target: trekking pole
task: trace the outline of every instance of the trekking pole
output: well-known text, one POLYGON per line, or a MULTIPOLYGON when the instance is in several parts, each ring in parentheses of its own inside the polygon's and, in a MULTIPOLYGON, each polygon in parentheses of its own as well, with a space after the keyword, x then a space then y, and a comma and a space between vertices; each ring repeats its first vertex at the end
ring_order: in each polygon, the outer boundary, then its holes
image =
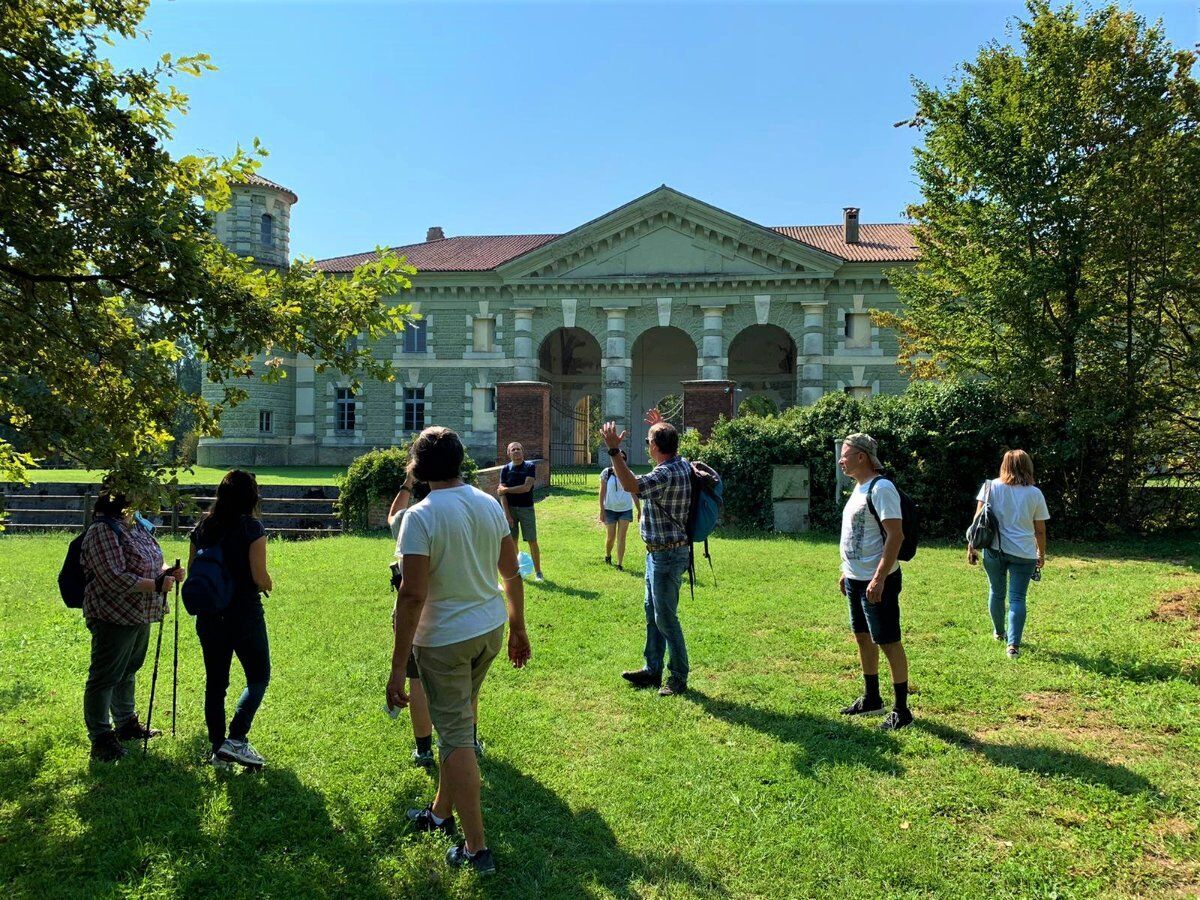
MULTIPOLYGON (((143 747, 143 755, 147 755, 152 718, 153 707, 163 632, 164 621, 160 619, 160 626, 158 634, 152 677, 152 682, 148 708, 143 747)), ((162 596, 165 608, 165 594, 155 596, 162 596)))
MULTIPOLYGON (((180 583, 177 577, 175 583, 174 626, 174 644, 172 708, 172 737, 176 737, 176 724, 178 677, 179 604, 180 594, 180 583)), ((175 561, 174 571, 178 572, 181 561, 178 557, 175 561)))

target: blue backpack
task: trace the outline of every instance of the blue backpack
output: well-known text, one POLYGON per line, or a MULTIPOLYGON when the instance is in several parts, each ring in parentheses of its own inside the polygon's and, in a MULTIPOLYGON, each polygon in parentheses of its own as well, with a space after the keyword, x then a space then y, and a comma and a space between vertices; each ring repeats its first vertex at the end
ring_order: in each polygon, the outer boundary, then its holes
POLYGON ((234 589, 232 576, 225 564, 222 546, 218 543, 209 547, 197 549, 181 591, 183 602, 188 613, 192 616, 223 612, 232 602, 234 589))

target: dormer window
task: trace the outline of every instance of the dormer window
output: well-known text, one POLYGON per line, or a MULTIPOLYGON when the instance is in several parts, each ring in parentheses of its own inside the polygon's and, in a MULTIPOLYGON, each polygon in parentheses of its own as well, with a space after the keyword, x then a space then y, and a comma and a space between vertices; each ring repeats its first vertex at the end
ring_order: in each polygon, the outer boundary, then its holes
POLYGON ((269 214, 264 213, 261 217, 260 222, 260 240, 261 244, 267 247, 274 247, 274 240, 273 217, 269 214))

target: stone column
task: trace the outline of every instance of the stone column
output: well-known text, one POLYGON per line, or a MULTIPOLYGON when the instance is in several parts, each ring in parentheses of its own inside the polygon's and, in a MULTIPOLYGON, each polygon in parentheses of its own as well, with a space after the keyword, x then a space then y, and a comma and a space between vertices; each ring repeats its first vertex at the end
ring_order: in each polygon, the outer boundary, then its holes
POLYGON ((736 383, 728 380, 705 380, 681 381, 683 392, 683 419, 685 429, 696 428, 706 440, 719 417, 724 416, 727 420, 733 417, 735 390, 736 383))
POLYGON ((803 341, 801 349, 802 363, 800 383, 801 391, 800 403, 805 406, 814 403, 825 393, 823 365, 822 360, 825 354, 825 336, 824 321, 827 302, 823 298, 801 301, 804 312, 804 328, 803 341))
POLYGON ((628 396, 628 384, 631 362, 627 355, 626 326, 627 309, 623 307, 605 308, 607 319, 605 348, 602 363, 602 377, 604 388, 602 419, 614 421, 619 431, 628 426, 627 400, 628 396))
POLYGON ((496 409, 497 465, 507 461, 507 445, 514 441, 522 443, 527 459, 549 459, 550 419, 550 383, 536 381, 512 381, 497 384, 496 409))
POLYGON ((537 377, 538 366, 532 339, 532 321, 535 309, 526 307, 518 307, 513 310, 514 322, 514 376, 517 381, 534 381, 537 377))
POLYGON ((723 327, 723 316, 726 308, 725 304, 703 307, 703 331, 700 364, 700 378, 706 380, 724 380, 728 374, 728 359, 725 354, 723 327))
POLYGON ((297 354, 294 367, 295 391, 294 433, 291 440, 292 445, 288 453, 288 462, 292 465, 312 465, 316 463, 315 369, 313 359, 305 354, 297 354))

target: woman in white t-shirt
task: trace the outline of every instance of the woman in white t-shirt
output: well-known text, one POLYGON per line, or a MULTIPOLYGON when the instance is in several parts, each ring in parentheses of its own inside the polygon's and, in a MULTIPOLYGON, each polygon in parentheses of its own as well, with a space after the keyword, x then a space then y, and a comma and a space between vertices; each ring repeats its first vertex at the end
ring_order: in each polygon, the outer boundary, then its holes
POLYGON ((983 548, 983 563, 989 582, 989 608, 996 640, 1007 640, 1007 652, 1010 659, 1018 656, 1026 615, 1026 597, 1030 580, 1036 578, 1044 564, 1046 549, 1046 525, 1049 515, 1044 496, 1036 484, 1031 456, 1023 450, 1010 450, 1003 456, 999 478, 985 482, 977 497, 976 516, 987 499, 998 522, 997 534, 989 548, 968 547, 968 562, 973 565, 978 561, 978 550, 983 548), (1005 594, 1008 604, 1007 629, 1005 625, 1005 594))
MULTIPOLYGON (((623 570, 623 558, 625 554, 627 529, 634 516, 634 510, 636 506, 638 520, 640 521, 640 500, 622 487, 610 466, 601 472, 599 493, 600 505, 599 521, 606 529, 605 562, 611 565, 614 540, 617 547, 617 570, 623 570)), ((620 451, 622 459, 628 459, 624 450, 620 451)))

